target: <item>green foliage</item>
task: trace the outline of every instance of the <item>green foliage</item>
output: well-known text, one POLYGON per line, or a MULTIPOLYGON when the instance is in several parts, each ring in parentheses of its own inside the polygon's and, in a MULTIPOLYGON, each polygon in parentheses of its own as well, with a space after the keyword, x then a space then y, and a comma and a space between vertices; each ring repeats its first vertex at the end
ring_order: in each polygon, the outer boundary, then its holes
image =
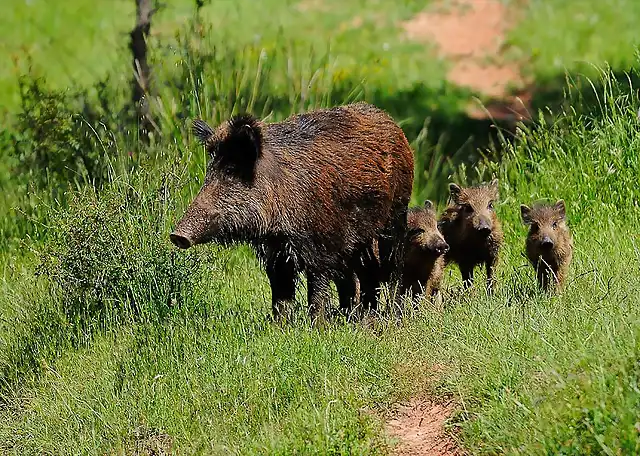
POLYGON ((60 293, 65 312, 72 318, 110 314, 118 319, 130 314, 149 316, 165 314, 172 306, 181 306, 186 296, 194 297, 204 267, 209 263, 200 251, 177 252, 171 245, 168 238, 170 206, 170 195, 177 192, 176 177, 165 173, 160 184, 149 182, 139 176, 130 177, 138 180, 137 184, 117 181, 99 196, 91 188, 72 197, 67 208, 59 211, 50 221, 52 228, 39 273, 45 275, 60 293))
POLYGON ((20 81, 20 89, 22 104, 15 125, 6 134, 10 135, 11 148, 17 162, 16 171, 24 176, 24 180, 32 183, 41 188, 48 186, 54 188, 86 182, 98 185, 103 181, 107 173, 106 147, 92 125, 97 123, 97 116, 88 109, 83 113, 78 113, 71 104, 73 98, 62 92, 47 90, 40 79, 30 79, 24 76, 20 81))

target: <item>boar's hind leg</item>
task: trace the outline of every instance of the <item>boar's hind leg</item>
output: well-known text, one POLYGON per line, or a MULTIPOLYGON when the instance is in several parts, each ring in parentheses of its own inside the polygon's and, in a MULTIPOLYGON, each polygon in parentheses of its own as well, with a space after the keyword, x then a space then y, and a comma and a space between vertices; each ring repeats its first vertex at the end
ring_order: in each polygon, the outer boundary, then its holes
POLYGON ((346 272, 345 274, 335 279, 335 282, 339 299, 340 312, 343 316, 348 317, 350 313, 356 305, 359 284, 357 276, 351 272, 346 272))
POLYGON ((326 306, 329 295, 329 280, 325 275, 311 272, 307 272, 308 303, 309 313, 313 324, 316 325, 322 324, 326 319, 326 306))
POLYGON ((266 264, 266 272, 269 279, 272 295, 272 310, 274 318, 278 319, 282 318, 287 302, 293 302, 295 298, 295 292, 298 272, 293 261, 287 261, 286 256, 278 256, 266 264))
POLYGON ((389 287, 391 298, 391 302, 396 305, 398 311, 401 305, 401 298, 400 287, 402 283, 402 276, 405 259, 405 241, 407 230, 407 212, 406 205, 397 209, 389 227, 383 232, 379 239, 382 281, 389 283, 389 287))
POLYGON ((378 243, 372 243, 372 245, 368 246, 353 258, 353 268, 358 279, 360 288, 360 311, 364 313, 377 310, 378 298, 381 281, 381 271, 379 245, 378 243))

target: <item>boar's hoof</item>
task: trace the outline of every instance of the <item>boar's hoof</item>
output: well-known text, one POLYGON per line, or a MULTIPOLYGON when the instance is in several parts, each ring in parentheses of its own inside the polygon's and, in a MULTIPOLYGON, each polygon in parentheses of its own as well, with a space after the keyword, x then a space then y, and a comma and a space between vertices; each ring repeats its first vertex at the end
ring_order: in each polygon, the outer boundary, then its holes
POLYGON ((171 233, 170 235, 170 239, 173 244, 182 249, 186 249, 190 247, 192 245, 191 241, 187 238, 181 235, 175 233, 171 233))

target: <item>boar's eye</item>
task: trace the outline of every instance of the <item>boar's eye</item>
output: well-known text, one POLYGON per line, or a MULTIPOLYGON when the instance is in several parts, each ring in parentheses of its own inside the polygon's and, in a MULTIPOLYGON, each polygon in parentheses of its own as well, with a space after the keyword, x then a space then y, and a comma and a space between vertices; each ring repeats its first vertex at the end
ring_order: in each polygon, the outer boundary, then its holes
POLYGON ((534 222, 531 223, 531 228, 530 228, 532 233, 534 233, 538 232, 539 228, 539 227, 538 223, 534 222))
POLYGON ((552 225, 552 227, 554 230, 557 229, 558 225, 558 222, 556 221, 554 221, 552 225))
POLYGON ((462 208, 464 212, 469 214, 474 212, 474 211, 472 206, 468 204, 464 204, 462 207, 462 208))
POLYGON ((488 208, 490 210, 494 210, 494 204, 492 200, 490 203, 489 201, 488 208))

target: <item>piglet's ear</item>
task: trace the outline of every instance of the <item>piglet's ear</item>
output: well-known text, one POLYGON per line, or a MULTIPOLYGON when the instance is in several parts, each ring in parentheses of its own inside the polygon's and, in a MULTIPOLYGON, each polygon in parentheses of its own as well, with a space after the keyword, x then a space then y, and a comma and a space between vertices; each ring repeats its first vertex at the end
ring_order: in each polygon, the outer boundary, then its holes
POLYGON ((458 203, 462 190, 460 186, 454 183, 450 183, 449 186, 450 196, 453 202, 458 203))
POLYGON ((497 199, 499 198, 499 183, 498 179, 494 179, 489 183, 489 187, 492 191, 494 195, 494 198, 497 199))
POLYGON ((192 124, 192 129, 193 133, 198 140, 204 145, 208 139, 210 139, 214 132, 211 128, 207 123, 200 119, 195 119, 192 124))
POLYGON ((562 218, 563 219, 567 218, 566 217, 566 208, 564 200, 560 199, 562 200, 558 200, 555 204, 554 207, 558 212, 562 218))
POLYGON ((530 225, 532 221, 531 216, 531 208, 526 205, 522 204, 520 207, 522 220, 525 225, 530 225))
POLYGON ((434 208, 433 202, 429 200, 425 200, 424 204, 424 208, 429 210, 433 210, 433 206, 434 208))

